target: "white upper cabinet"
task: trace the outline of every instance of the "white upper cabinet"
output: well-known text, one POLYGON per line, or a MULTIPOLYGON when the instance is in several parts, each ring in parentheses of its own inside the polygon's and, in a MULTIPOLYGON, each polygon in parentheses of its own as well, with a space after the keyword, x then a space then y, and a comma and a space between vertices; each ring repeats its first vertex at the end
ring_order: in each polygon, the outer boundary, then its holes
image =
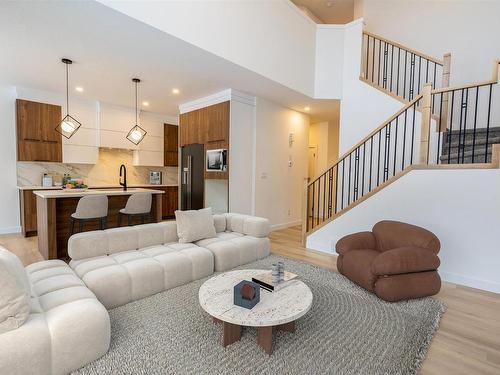
POLYGON ((134 153, 133 163, 137 166, 164 166, 164 123, 177 123, 178 119, 174 117, 141 111, 140 116, 140 125, 147 133, 142 142, 138 146, 137 150, 134 153))
POLYGON ((136 150, 139 148, 126 138, 129 131, 135 124, 135 110, 130 108, 101 103, 100 106, 100 147, 118 148, 125 149, 136 150))

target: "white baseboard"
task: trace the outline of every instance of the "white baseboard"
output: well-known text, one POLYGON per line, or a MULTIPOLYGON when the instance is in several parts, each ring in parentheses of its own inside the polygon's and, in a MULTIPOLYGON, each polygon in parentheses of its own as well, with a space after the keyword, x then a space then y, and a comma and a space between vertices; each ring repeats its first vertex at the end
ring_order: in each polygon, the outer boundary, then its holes
POLYGON ((316 242, 308 238, 306 242, 306 248, 322 252, 329 254, 336 254, 333 247, 333 243, 331 244, 325 243, 324 241, 320 242, 316 242))
POLYGON ((444 271, 438 270, 441 277, 444 281, 462 285, 491 292, 496 293, 500 293, 500 283, 491 281, 474 278, 462 275, 444 271))
POLYGON ((271 231, 280 230, 278 229, 283 229, 301 224, 301 221, 299 220, 297 221, 290 222, 286 223, 283 223, 279 224, 271 225, 271 231))
POLYGON ((14 226, 10 227, 6 227, 0 228, 0 235, 7 234, 13 234, 20 233, 21 231, 21 227, 19 226, 14 226))

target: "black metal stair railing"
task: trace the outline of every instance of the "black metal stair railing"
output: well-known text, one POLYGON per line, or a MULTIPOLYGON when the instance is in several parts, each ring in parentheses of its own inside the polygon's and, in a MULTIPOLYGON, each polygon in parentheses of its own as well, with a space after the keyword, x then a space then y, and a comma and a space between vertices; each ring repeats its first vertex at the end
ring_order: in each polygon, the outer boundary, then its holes
POLYGON ((438 123, 437 142, 434 142, 433 163, 442 164, 490 163, 492 155, 492 145, 500 143, 500 108, 493 106, 498 101, 494 99, 496 82, 491 81, 455 88, 445 88, 432 91, 433 100, 436 105, 436 109, 439 114, 438 123))
POLYGON ((434 88, 448 86, 447 82, 449 71, 449 54, 444 55, 443 61, 411 49, 400 44, 368 32, 364 30, 363 35, 363 50, 361 73, 362 78, 383 89, 407 101, 411 101, 415 97, 420 94, 423 87, 426 83, 431 83, 434 88))
POLYGON ((421 104, 422 95, 418 95, 403 108, 385 122, 340 158, 337 162, 308 184, 306 194, 306 233, 332 217, 381 185, 410 165, 418 163, 421 115, 416 108, 421 104))

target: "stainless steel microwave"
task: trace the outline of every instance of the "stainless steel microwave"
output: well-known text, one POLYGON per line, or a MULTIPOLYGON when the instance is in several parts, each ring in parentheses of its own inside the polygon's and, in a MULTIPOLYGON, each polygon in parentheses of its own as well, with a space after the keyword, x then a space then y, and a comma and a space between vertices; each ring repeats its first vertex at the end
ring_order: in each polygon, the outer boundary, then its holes
POLYGON ((207 150, 206 155, 206 171, 227 171, 227 149, 213 149, 211 150, 207 150))

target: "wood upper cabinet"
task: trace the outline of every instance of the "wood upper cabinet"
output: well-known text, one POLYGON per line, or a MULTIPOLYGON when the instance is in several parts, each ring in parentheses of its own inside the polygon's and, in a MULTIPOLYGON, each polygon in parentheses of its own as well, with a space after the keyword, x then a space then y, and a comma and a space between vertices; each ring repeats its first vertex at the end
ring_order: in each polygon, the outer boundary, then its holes
POLYGON ((17 144, 17 155, 18 161, 39 161, 62 162, 62 136, 55 129, 61 120, 61 108, 60 106, 17 99, 16 104, 17 144))
POLYGON ((164 124, 164 166, 178 166, 178 146, 179 148, 178 135, 179 127, 175 125, 164 124))
POLYGON ((207 142, 215 142, 228 141, 229 137, 229 102, 225 102, 219 104, 204 108, 206 112, 206 116, 208 117, 207 138, 207 142))
POLYGON ((229 123, 230 101, 217 104, 186 113, 180 115, 180 146, 192 144, 207 144, 213 142, 222 142, 229 143, 229 123))

